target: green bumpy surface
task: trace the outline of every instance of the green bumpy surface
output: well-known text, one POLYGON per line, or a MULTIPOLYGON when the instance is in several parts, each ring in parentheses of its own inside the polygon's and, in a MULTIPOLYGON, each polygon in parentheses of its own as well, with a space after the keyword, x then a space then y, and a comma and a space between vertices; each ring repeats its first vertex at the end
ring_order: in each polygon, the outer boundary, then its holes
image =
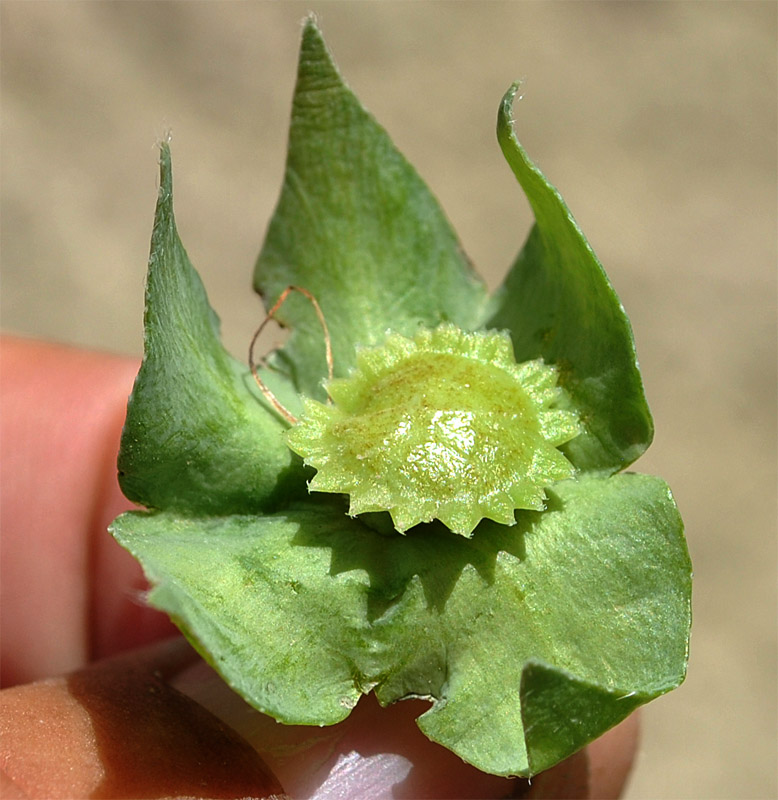
POLYGON ((638 706, 681 684, 686 672, 690 619, 691 569, 681 520, 668 487, 656 477, 619 473, 648 447, 653 431, 626 315, 602 268, 559 194, 531 162, 516 138, 511 117, 515 86, 504 97, 498 113, 498 140, 537 220, 503 284, 489 299, 433 195, 343 81, 313 21, 304 26, 283 190, 258 261, 254 283, 271 305, 289 284, 305 288, 317 298, 331 332, 336 378, 328 386, 334 405, 323 405, 326 367, 317 317, 305 300, 293 295, 277 316, 293 333, 260 377, 300 424, 292 430, 258 389, 250 370, 224 351, 217 318, 177 233, 169 146, 162 145, 160 186, 147 281, 144 358, 129 404, 119 459, 119 479, 125 494, 148 510, 125 513, 112 524, 114 537, 140 561, 152 586, 148 602, 167 613, 231 687, 256 708, 287 724, 330 725, 345 719, 362 694, 373 691, 382 705, 421 695, 432 704, 417 722, 426 735, 487 773, 528 776, 548 768, 612 727, 638 706), (335 493, 305 492, 311 472, 287 441, 319 469, 312 486, 335 493), (387 508, 407 535, 397 535, 386 514, 352 513, 387 508))
POLYGON ((509 336, 497 331, 467 333, 447 324, 432 330, 420 329, 412 339, 392 333, 382 347, 358 351, 356 369, 348 378, 331 381, 326 387, 334 405, 306 399, 304 418, 286 434, 288 445, 318 471, 308 487, 312 491, 348 494, 351 515, 389 510, 396 530, 403 532, 419 523, 439 519, 453 532, 469 537, 482 518, 508 525, 515 524, 515 509, 544 509, 546 485, 573 476, 574 468, 557 448, 580 433, 575 413, 555 407, 560 398, 555 369, 538 360, 516 365, 509 336))

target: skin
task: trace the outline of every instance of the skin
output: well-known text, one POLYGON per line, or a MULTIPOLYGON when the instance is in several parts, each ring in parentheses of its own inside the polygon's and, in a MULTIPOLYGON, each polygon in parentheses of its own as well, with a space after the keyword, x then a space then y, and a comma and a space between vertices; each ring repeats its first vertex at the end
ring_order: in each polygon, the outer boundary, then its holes
POLYGON ((423 701, 407 701, 383 710, 368 696, 344 723, 324 729, 280 725, 244 705, 180 638, 166 617, 143 605, 145 584, 137 563, 105 533, 110 520, 132 505, 122 497, 116 481, 115 460, 127 400, 138 365, 134 360, 5 336, 0 345, 0 404, 2 533, 0 673, 4 689, 0 694, 0 793, 6 798, 159 797, 283 797, 281 786, 293 797, 325 796, 335 790, 338 797, 449 797, 615 798, 621 795, 637 746, 637 721, 632 717, 582 751, 529 783, 485 775, 425 738, 412 722, 424 709, 423 701))

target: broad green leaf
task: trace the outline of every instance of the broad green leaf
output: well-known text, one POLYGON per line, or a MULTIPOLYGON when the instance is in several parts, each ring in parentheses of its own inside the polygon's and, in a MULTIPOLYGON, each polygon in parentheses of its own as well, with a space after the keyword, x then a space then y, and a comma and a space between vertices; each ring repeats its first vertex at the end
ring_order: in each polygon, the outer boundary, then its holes
MULTIPOLYGON (((246 512, 271 508, 304 481, 300 460, 291 454, 281 437, 286 427, 261 399, 248 368, 231 358, 220 343, 218 318, 209 305, 202 282, 192 266, 176 232, 172 201, 172 173, 169 146, 162 144, 159 196, 153 232, 146 291, 144 359, 130 398, 118 463, 121 488, 127 497, 150 508, 162 508, 195 513, 246 512)), ((273 389, 290 405, 296 402, 293 392, 274 375, 273 389)))
POLYGON ((555 487, 547 512, 522 512, 515 527, 483 522, 469 541, 436 524, 418 526, 405 536, 385 536, 344 514, 343 502, 302 503, 268 516, 236 516, 193 519, 171 513, 129 513, 114 522, 113 535, 140 560, 154 587, 149 600, 172 616, 229 683, 253 705, 286 723, 331 724, 344 718, 361 694, 373 688, 382 704, 411 696, 430 697, 433 706, 418 720, 423 732, 481 769, 498 774, 532 774, 587 743, 643 703, 679 684, 685 675, 690 609, 690 567, 679 518, 667 486, 658 479, 637 474, 564 481, 555 487))
POLYGON ((561 368, 560 382, 570 395, 573 406, 580 412, 586 431, 562 449, 579 469, 614 472, 633 462, 651 444, 653 425, 644 395, 629 321, 600 264, 557 190, 547 180, 530 160, 516 137, 511 116, 516 84, 503 98, 498 115, 497 135, 504 154, 529 201, 537 221, 496 299, 497 309, 488 326, 510 329, 518 362, 540 356, 561 368))
MULTIPOLYGON (((255 287, 272 304, 290 283, 305 288, 318 299, 331 331, 336 374, 345 375, 354 362, 355 346, 381 344, 388 329, 411 336, 420 322, 431 328, 446 320, 466 329, 479 325, 487 297, 483 285, 473 272, 436 200, 384 131, 343 82, 315 25, 309 20, 304 29, 292 112, 287 165, 281 196, 255 269, 255 287)), ((277 317, 295 330, 278 359, 287 368, 299 391, 323 400, 320 382, 326 374, 323 336, 312 309, 300 296, 292 296, 277 317)))

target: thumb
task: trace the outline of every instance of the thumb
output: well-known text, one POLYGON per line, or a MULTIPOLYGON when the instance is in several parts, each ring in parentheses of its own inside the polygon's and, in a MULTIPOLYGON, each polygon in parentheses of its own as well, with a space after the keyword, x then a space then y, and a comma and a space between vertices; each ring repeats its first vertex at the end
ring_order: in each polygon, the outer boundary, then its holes
POLYGON ((281 786, 250 745, 198 704, 170 686, 166 680, 198 657, 180 638, 85 668, 68 676, 22 685, 0 692, 0 764, 3 770, 3 796, 35 798, 66 797, 124 798, 131 797, 206 798, 283 798, 281 786))

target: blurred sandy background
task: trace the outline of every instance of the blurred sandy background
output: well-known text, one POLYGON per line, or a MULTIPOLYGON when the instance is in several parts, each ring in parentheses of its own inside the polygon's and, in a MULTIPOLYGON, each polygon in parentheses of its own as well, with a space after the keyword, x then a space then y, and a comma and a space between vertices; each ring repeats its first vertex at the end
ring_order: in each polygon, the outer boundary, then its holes
POLYGON ((771 2, 705 2, 215 3, 4 2, 2 6, 2 329, 133 354, 140 354, 143 283, 156 189, 156 140, 169 128, 173 133, 177 220, 184 241, 222 318, 227 346, 241 357, 263 310, 249 289, 252 267, 280 187, 301 17, 314 8, 343 73, 438 195, 480 271, 496 286, 531 224, 528 208, 497 148, 493 130, 498 100, 514 78, 525 78, 524 99, 517 109, 518 136, 561 192, 599 255, 631 316, 658 436, 638 468, 669 480, 685 518, 696 575, 695 623, 688 683, 645 709, 643 753, 629 791, 629 798, 764 798, 776 796, 776 47, 778 6, 771 2))

